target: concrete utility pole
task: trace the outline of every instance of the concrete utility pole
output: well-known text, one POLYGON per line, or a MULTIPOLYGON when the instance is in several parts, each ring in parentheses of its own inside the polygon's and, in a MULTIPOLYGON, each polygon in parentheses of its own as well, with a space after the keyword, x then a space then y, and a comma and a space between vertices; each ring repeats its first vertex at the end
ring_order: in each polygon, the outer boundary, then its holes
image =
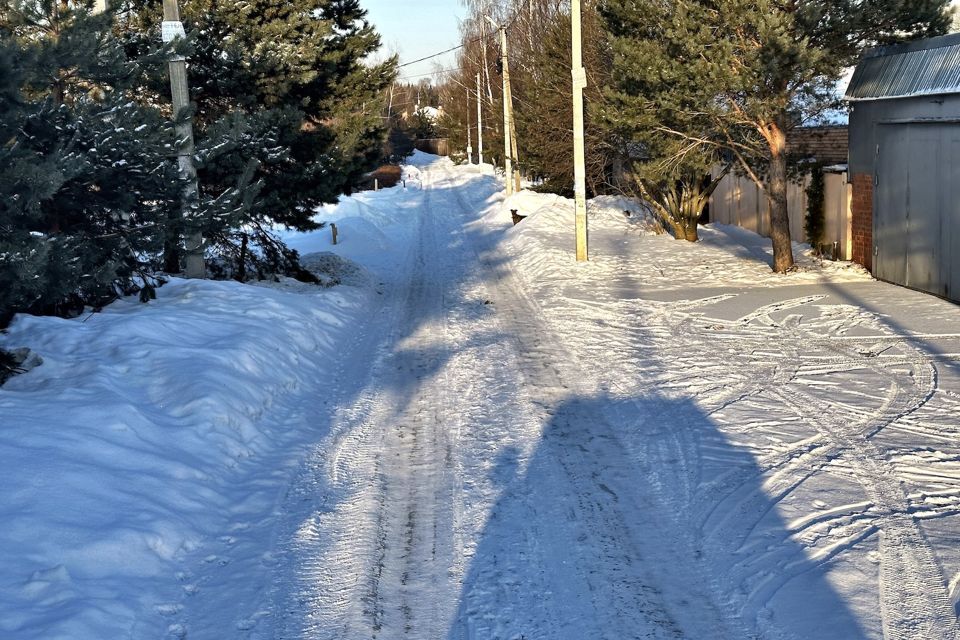
POLYGON ((571 0, 572 20, 572 60, 573 98, 575 186, 576 261, 588 261, 588 235, 585 178, 585 144, 583 91, 587 84, 586 74, 582 61, 581 6, 581 0, 571 0))
MULTIPOLYGON (((175 126, 178 136, 182 141, 178 154, 178 161, 181 175, 189 181, 184 194, 184 205, 182 214, 185 218, 191 216, 199 198, 197 176, 193 158, 195 148, 194 143, 192 119, 175 126)), ((190 107, 189 91, 187 79, 186 60, 183 56, 174 54, 168 62, 174 118, 190 107)), ((204 278, 205 274, 203 239, 200 233, 193 233, 185 238, 185 275, 189 278, 204 278)), ((177 0, 163 0, 162 40, 167 44, 186 35, 180 18, 177 0)))
POLYGON ((509 85, 508 51, 505 27, 496 23, 487 15, 488 20, 499 30, 500 38, 501 58, 502 70, 503 116, 504 162, 506 194, 509 198, 513 193, 511 135, 511 111, 509 85))
POLYGON ((519 166, 518 139, 516 121, 513 111, 512 88, 509 78, 509 69, 505 61, 505 75, 507 79, 507 91, 510 116, 510 128, 511 154, 513 166, 514 190, 517 192, 521 191, 521 178, 519 166))
POLYGON ((481 87, 481 74, 478 72, 476 76, 477 100, 477 128, 478 150, 478 164, 483 165, 483 148, 482 125, 482 110, 481 87))
POLYGON ((468 164, 472 164, 473 149, 472 144, 472 134, 470 112, 470 89, 466 88, 467 98, 467 108, 466 112, 467 116, 467 156, 468 164))

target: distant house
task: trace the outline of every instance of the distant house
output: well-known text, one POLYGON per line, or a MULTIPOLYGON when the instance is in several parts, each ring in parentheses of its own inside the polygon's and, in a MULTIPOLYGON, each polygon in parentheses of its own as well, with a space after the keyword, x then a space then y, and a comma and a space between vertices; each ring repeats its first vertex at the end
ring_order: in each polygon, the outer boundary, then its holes
POLYGON ((845 97, 851 104, 849 165, 853 186, 853 207, 854 260, 870 268, 877 278, 960 301, 960 33, 898 45, 878 48, 867 53, 856 69, 845 97))
POLYGON ((401 120, 408 121, 413 117, 417 115, 421 115, 434 123, 439 123, 445 113, 442 105, 435 107, 427 105, 421 105, 418 103, 412 111, 406 110, 401 113, 401 120))

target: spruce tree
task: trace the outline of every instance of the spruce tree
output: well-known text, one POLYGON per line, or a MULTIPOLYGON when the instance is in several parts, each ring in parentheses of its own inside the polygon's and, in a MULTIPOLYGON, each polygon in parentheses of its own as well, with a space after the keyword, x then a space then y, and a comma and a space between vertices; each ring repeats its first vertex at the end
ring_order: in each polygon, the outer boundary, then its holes
MULTIPOLYGON (((205 233, 221 256, 233 262, 233 275, 242 276, 250 265, 260 272, 275 257, 286 256, 273 264, 284 271, 293 257, 269 230, 276 224, 307 231, 318 227, 313 218, 317 205, 333 202, 343 193, 349 193, 380 160, 385 132, 379 113, 385 90, 395 77, 395 59, 374 67, 364 64, 365 58, 379 48, 380 41, 356 0, 253 0, 242 4, 209 0, 181 0, 181 13, 189 39, 191 97, 196 106, 199 186, 207 197, 215 200, 249 180, 256 185, 256 198, 245 198, 245 206, 229 215, 207 216, 205 233), (238 264, 239 258, 260 259, 259 264, 238 264), (246 250, 249 243, 258 245, 257 253, 246 250)), ((148 0, 129 0, 124 7, 125 22, 121 26, 131 51, 142 52, 156 41, 160 20, 159 3, 148 0)), ((153 101, 162 102, 167 91, 162 73, 152 79, 153 101)))
POLYGON ((622 116, 651 111, 656 133, 682 139, 688 148, 721 148, 764 189, 770 202, 775 272, 786 272, 794 266, 787 213, 787 140, 794 127, 816 120, 837 105, 835 87, 845 69, 855 64, 866 47, 944 33, 949 25, 948 0, 808 0, 804 2, 782 0, 603 0, 602 11, 613 39, 615 95, 622 116))
POLYGON ((148 275, 171 212, 177 208, 181 187, 175 165, 169 158, 176 138, 170 124, 154 109, 139 106, 130 100, 132 83, 140 72, 140 64, 129 59, 111 33, 111 15, 92 16, 88 6, 43 0, 13 4, 0 15, 3 72, 0 161, 0 230, 0 322, 5 322, 16 312, 73 314, 87 305, 99 306, 120 295, 140 290, 149 298, 155 281, 148 275))

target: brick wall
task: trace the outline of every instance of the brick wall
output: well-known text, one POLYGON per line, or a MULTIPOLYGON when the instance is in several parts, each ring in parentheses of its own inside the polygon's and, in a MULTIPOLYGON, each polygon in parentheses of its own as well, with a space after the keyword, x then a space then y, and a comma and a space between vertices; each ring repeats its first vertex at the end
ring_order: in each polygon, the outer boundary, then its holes
POLYGON ((792 130, 788 135, 787 150, 791 155, 805 158, 812 157, 818 161, 828 164, 846 164, 848 160, 849 134, 847 126, 824 126, 820 127, 800 127, 792 130))
POLYGON ((852 218, 852 260, 872 271, 873 243, 873 189, 874 183, 873 176, 868 174, 858 174, 853 176, 853 189, 851 210, 852 218))

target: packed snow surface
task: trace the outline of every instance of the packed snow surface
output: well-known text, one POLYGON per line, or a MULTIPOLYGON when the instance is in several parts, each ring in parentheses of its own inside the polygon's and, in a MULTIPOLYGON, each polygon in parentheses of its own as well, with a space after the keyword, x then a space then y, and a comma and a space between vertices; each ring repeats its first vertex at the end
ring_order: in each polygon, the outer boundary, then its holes
POLYGON ((0 387, 0 638, 94 640, 109 638, 519 640, 956 638, 960 573, 960 311, 955 305, 875 281, 855 265, 819 261, 796 244, 800 269, 786 276, 771 273, 769 241, 740 229, 709 225, 696 245, 662 235, 636 202, 599 197, 590 206, 591 262, 573 262, 573 203, 525 191, 506 200, 492 172, 417 153, 405 168, 406 186, 355 195, 318 211, 318 220, 337 225, 339 243, 333 246, 331 229, 284 236, 310 267, 343 284, 323 289, 289 282, 261 286, 175 280, 149 306, 122 300, 98 314, 72 320, 19 316, 0 343, 5 348, 30 347, 44 363, 0 387), (528 216, 514 228, 509 210, 528 216))

